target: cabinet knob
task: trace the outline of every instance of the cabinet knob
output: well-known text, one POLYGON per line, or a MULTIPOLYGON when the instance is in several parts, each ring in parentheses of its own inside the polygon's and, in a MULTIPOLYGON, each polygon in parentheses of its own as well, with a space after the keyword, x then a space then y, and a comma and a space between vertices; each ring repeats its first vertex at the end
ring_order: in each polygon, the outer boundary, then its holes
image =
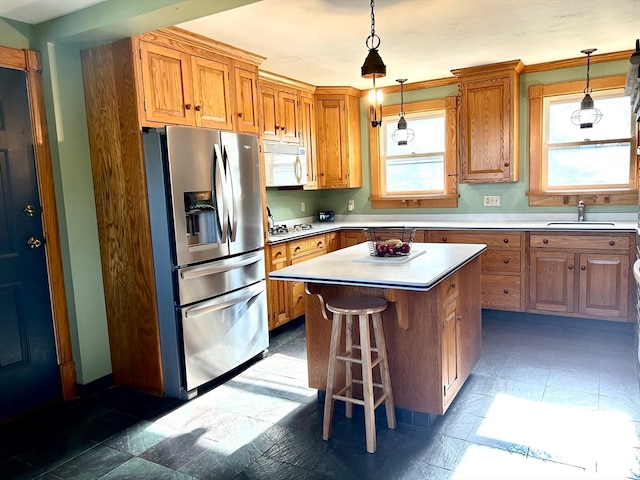
POLYGON ((503 289, 503 292, 505 295, 509 293, 509 290, 507 289, 503 289))
POLYGON ((238 115, 239 118, 243 118, 244 116, 245 115, 241 112, 239 112, 238 115))
POLYGON ((447 237, 442 237, 442 242, 447 242, 448 241, 447 237))
POLYGON ((568 268, 569 270, 573 270, 574 269, 574 265, 570 264, 569 263, 568 268))
POLYGON ((186 110, 190 110, 192 107, 192 105, 190 104, 186 104, 185 107, 186 110))
POLYGON ((548 239, 543 239, 543 243, 546 244, 550 243, 549 242, 548 239))
POLYGON ((504 258, 503 261, 504 264, 508 264, 509 263, 509 259, 508 258, 504 258))
POLYGON ((612 246, 616 245, 615 244, 615 241, 611 240, 613 241, 609 241, 609 245, 612 246))
POLYGON ((457 288, 456 287, 456 284, 453 282, 450 283, 450 288, 453 289, 457 288))
POLYGON ((510 165, 510 163, 509 162, 505 162, 504 165, 504 167, 509 167, 510 165))
POLYGON ((506 244, 510 243, 509 242, 509 240, 510 239, 507 238, 503 239, 503 242, 506 244))
POLYGON ((198 106, 195 106, 195 110, 197 111, 201 111, 201 109, 202 109, 200 105, 196 105, 198 106))
POLYGON ((456 315, 456 320, 459 322, 463 321, 462 320, 462 316, 460 315, 456 315))
POLYGON ((587 270, 586 269, 586 266, 584 265, 583 265, 579 268, 583 271, 587 270))

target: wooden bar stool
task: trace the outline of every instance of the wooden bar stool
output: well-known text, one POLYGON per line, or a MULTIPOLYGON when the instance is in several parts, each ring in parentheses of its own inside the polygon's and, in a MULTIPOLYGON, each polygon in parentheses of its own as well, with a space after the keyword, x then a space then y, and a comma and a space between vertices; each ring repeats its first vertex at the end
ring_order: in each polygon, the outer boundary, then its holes
POLYGON ((325 307, 333 314, 323 425, 323 439, 328 440, 331 435, 331 427, 334 401, 337 399, 345 402, 347 418, 352 418, 353 404, 363 405, 365 416, 366 449, 370 453, 376 452, 375 410, 383 401, 385 405, 388 427, 393 430, 396 425, 394 407, 381 314, 387 308, 387 301, 381 298, 369 296, 346 296, 331 299, 325 307), (346 377, 345 386, 337 392, 333 393, 336 361, 345 361, 346 377), (338 353, 343 320, 346 324, 345 341, 345 352, 338 353), (354 316, 358 316, 359 336, 359 344, 354 342, 352 320, 354 316), (360 364, 362 369, 362 380, 353 379, 352 368, 353 363, 360 364), (354 398, 352 389, 355 383, 362 384, 363 399, 354 398), (379 365, 381 383, 373 383, 373 368, 379 365), (376 346, 371 345, 369 317, 371 317, 376 346), (381 395, 375 400, 374 387, 381 390, 381 395), (372 352, 376 352, 376 356, 372 361, 372 352))

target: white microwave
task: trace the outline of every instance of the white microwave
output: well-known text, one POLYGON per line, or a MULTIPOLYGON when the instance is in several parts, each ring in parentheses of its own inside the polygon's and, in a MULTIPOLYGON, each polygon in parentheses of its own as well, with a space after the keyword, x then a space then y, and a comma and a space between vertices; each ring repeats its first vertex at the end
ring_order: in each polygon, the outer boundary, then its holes
POLYGON ((307 172, 306 149, 298 145, 274 143, 263 143, 263 149, 265 165, 266 187, 301 186, 307 184, 307 172))

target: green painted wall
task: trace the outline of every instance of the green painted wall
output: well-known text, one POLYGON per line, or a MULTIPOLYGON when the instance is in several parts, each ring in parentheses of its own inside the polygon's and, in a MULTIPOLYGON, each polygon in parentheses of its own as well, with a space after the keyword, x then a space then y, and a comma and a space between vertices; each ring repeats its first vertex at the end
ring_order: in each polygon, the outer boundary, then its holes
POLYGON ((24 23, 11 20, 0 17, 0 45, 3 46, 20 49, 26 49, 31 48, 34 35, 33 26, 24 23))
MULTIPOLYGON (((457 208, 401 209, 372 209, 368 198, 370 194, 370 183, 368 122, 366 116, 367 101, 365 97, 361 101, 361 139, 363 170, 363 187, 351 189, 330 190, 314 192, 316 196, 310 197, 310 192, 298 192, 295 197, 289 192, 273 191, 268 197, 269 205, 277 220, 282 221, 310 214, 309 205, 318 205, 318 209, 334 210, 338 214, 349 214, 347 207, 348 200, 353 199, 355 203, 355 210, 350 214, 376 214, 380 215, 401 214, 445 214, 449 215, 483 213, 491 214, 565 212, 573 211, 576 207, 529 207, 526 195, 528 188, 528 89, 530 85, 585 79, 585 67, 575 67, 522 75, 520 82, 520 124, 519 181, 513 183, 459 184, 457 189, 460 196, 457 208), (501 207, 483 207, 483 195, 501 195, 501 207), (306 213, 299 212, 299 205, 302 200, 306 202, 306 213), (314 200, 306 201, 307 195, 314 200)), ((458 90, 456 85, 405 92, 405 103, 456 95, 458 90)), ((628 67, 628 61, 618 61, 591 65, 591 77, 595 78, 604 76, 626 74, 628 67)), ((589 207, 590 212, 634 212, 638 208, 634 206, 589 207)), ((401 101, 398 93, 385 96, 385 104, 396 104, 401 101)))

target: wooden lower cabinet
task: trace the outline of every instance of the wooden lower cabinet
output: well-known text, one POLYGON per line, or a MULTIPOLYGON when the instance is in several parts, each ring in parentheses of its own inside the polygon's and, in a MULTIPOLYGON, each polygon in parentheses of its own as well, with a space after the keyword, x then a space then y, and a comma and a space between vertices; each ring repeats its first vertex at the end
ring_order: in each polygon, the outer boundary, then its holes
POLYGON ((360 229, 344 229, 340 231, 340 242, 341 248, 344 248, 358 244, 366 241, 364 231, 361 227, 360 229))
POLYGON ((434 243, 466 243, 487 244, 487 249, 481 256, 482 269, 481 282, 482 308, 517 311, 525 311, 527 307, 526 300, 526 270, 525 237, 524 232, 510 231, 493 231, 479 230, 475 231, 455 230, 433 230, 424 233, 426 241, 434 243))
POLYGON ((530 237, 530 304, 529 311, 536 313, 553 313, 606 320, 633 321, 633 295, 628 286, 633 284, 631 266, 635 248, 632 234, 576 234, 532 233, 530 237))
MULTIPOLYGON (((269 272, 291 265, 328 253, 330 248, 335 249, 339 248, 338 238, 338 232, 333 232, 328 234, 314 235, 269 246, 269 272)), ((273 330, 298 317, 305 314, 305 306, 306 294, 304 288, 304 282, 289 282, 268 280, 269 316, 269 330, 273 330)))

